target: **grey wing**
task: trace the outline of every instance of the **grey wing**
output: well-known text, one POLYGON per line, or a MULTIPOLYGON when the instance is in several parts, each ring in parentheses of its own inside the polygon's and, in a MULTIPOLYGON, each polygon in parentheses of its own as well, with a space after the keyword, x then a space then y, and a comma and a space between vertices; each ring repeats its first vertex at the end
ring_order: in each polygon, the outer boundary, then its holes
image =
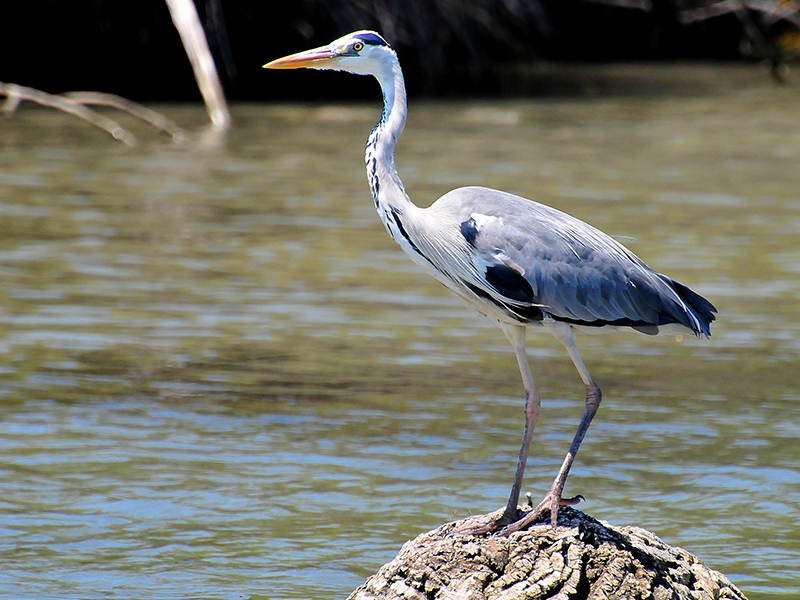
POLYGON ((647 333, 657 333, 659 324, 681 323, 696 333, 708 334, 708 323, 713 320, 714 307, 704 299, 646 266, 643 262, 613 239, 581 221, 548 207, 520 199, 526 204, 514 207, 512 216, 505 216, 495 206, 483 213, 476 207, 462 224, 462 233, 473 248, 479 263, 478 268, 483 268, 486 290, 498 300, 536 319, 536 310, 525 311, 525 305, 535 307, 557 319, 589 326, 617 325, 633 327, 647 333), (700 316, 681 296, 677 285, 704 303, 700 316))

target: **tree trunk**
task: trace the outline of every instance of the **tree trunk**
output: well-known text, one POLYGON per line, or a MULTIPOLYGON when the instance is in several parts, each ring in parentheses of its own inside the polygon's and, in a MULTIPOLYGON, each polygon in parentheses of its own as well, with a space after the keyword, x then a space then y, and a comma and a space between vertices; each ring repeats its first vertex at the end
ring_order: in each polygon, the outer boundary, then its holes
MULTIPOLYGON (((384 566, 349 596, 349 600, 540 600, 608 600, 612 599, 693 600, 746 600, 745 596, 722 574, 708 568, 696 557, 680 548, 668 546, 652 533, 637 527, 615 527, 567 506, 559 510, 559 526, 555 531, 547 524, 535 524, 528 530, 512 534, 507 538, 460 533, 456 530, 479 526, 500 515, 501 511, 446 524, 405 544, 396 558, 384 566)), ((549 512, 543 515, 549 521, 549 512)))

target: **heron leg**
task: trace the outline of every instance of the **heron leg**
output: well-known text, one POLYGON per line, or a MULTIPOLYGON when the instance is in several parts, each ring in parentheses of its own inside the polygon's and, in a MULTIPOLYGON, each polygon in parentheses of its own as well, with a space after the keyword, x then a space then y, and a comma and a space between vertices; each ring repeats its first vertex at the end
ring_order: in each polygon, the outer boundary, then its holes
POLYGON ((525 421, 521 446, 513 484, 505 511, 501 519, 506 523, 512 523, 517 520, 519 499, 522 487, 523 479, 531 442, 540 411, 540 399, 529 366, 524 345, 525 327, 520 325, 513 325, 501 323, 501 327, 512 346, 514 350, 522 378, 525 391, 525 421))
POLYGON ((525 391, 525 424, 523 430, 522 442, 514 480, 507 505, 502 515, 494 521, 482 526, 460 530, 460 532, 478 535, 493 533, 518 521, 519 513, 518 504, 531 441, 540 412, 540 398, 536 389, 525 351, 525 327, 521 325, 515 325, 499 322, 500 326, 514 350, 522 378, 525 391))
POLYGON ((563 343, 567 350, 586 387, 585 409, 581 420, 568 452, 554 481, 544 499, 532 510, 525 514, 523 518, 503 528, 498 534, 506 535, 522 529, 531 523, 545 510, 550 510, 552 528, 556 528, 559 504, 573 504, 580 496, 573 499, 562 501, 562 494, 568 476, 576 455, 592 421, 598 410, 602 399, 601 391, 589 373, 576 348, 572 329, 566 324, 545 321, 545 325, 552 334, 563 343))

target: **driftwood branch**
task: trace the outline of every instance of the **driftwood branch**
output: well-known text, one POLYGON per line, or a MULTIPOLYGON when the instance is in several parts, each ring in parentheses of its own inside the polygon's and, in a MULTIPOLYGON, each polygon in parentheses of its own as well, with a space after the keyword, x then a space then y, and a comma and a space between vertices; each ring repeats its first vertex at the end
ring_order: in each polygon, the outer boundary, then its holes
POLYGON ((22 101, 31 101, 41 105, 58 109, 78 117, 108 132, 115 138, 130 146, 135 145, 136 139, 134 135, 115 121, 88 108, 77 100, 63 96, 50 94, 36 89, 11 83, 0 83, 0 95, 7 98, 3 108, 4 112, 9 114, 14 112, 22 101))
POLYGON ((585 1, 621 8, 639 10, 646 12, 653 12, 653 6, 651 0, 585 0, 585 1))
POLYGON ((705 20, 740 11, 744 9, 762 13, 776 20, 784 19, 796 27, 800 27, 800 14, 798 14, 798 7, 793 1, 785 2, 779 2, 772 0, 721 0, 712 2, 690 9, 682 10, 679 14, 680 22, 686 24, 705 20))
POLYGON ((2 110, 7 114, 14 113, 23 101, 31 101, 41 105, 57 109, 80 118, 108 132, 116 139, 130 146, 134 146, 137 142, 135 135, 115 121, 89 108, 92 105, 112 107, 126 112, 160 130, 169 134, 176 143, 184 142, 189 135, 173 121, 153 110, 117 95, 94 92, 71 92, 60 95, 49 94, 40 90, 11 83, 0 82, 0 96, 7 97, 2 110))
POLYGON ((209 48, 208 43, 195 6, 192 0, 166 0, 169 9, 174 23, 179 33, 188 57, 193 68, 195 77, 203 97, 214 128, 221 131, 227 130, 231 123, 231 119, 220 80, 209 48))
POLYGON ((785 53, 767 36, 766 30, 776 22, 782 20, 800 29, 800 9, 794 0, 779 2, 775 0, 719 0, 708 2, 691 9, 684 10, 679 13, 679 21, 684 24, 702 21, 733 13, 742 25, 743 32, 755 51, 770 62, 772 76, 782 84, 787 80, 788 70, 785 53), (757 21, 752 18, 751 12, 760 14, 762 18, 757 21))
POLYGON ((159 113, 138 103, 132 101, 118 95, 98 92, 75 91, 63 95, 85 106, 90 105, 95 105, 111 107, 128 113, 137 118, 166 133, 172 137, 174 141, 180 143, 186 140, 187 132, 170 119, 159 113))
POLYGON ((639 599, 666 600, 746 600, 745 596, 722 574, 708 568, 696 557, 682 549, 668 546, 651 532, 635 527, 615 527, 568 507, 562 507, 559 513, 559 527, 555 531, 546 524, 534 525, 531 529, 513 534, 508 538, 460 534, 456 530, 484 524, 500 515, 502 511, 444 525, 405 544, 396 558, 382 568, 349 596, 349 600, 571 600, 579 598, 596 600, 639 599))
MULTIPOLYGON (((44 106, 55 108, 78 117, 89 123, 107 131, 116 139, 130 146, 136 145, 136 136, 115 121, 89 108, 88 105, 101 105, 115 108, 126 112, 169 134, 175 142, 184 142, 187 138, 186 132, 172 121, 153 110, 116 95, 96 92, 72 92, 61 95, 50 94, 36 89, 15 84, 0 82, 0 97, 7 97, 2 110, 7 114, 14 113, 22 101, 31 101, 44 106)), ((203 135, 200 139, 205 143, 215 143, 221 133, 230 127, 231 119, 223 91, 196 8, 191 0, 166 0, 174 23, 179 32, 212 122, 214 135, 203 135)))

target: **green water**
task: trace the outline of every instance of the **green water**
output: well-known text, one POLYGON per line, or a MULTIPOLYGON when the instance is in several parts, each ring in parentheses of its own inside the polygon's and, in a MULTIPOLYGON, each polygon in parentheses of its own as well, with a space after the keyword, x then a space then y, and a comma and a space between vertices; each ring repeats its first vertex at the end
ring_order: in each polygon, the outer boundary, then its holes
MULTIPOLYGON (((222 146, 178 148, 131 122, 142 143, 131 150, 65 115, 26 106, 0 129, 0 596, 42 598, 343 598, 411 538, 452 518, 497 509, 507 500, 522 426, 521 384, 512 353, 500 331, 473 315, 395 248, 376 217, 363 174, 363 142, 380 113, 378 101, 360 106, 233 106, 235 126, 222 146)), ((472 183, 505 189, 566 210, 616 237, 653 266, 708 296, 721 311, 710 341, 627 332, 578 338, 584 360, 604 390, 604 403, 576 462, 566 492, 588 497, 582 508, 599 519, 645 527, 725 573, 754 600, 799 595, 800 547, 800 373, 800 84, 777 88, 756 71, 685 67, 692 80, 717 82, 676 93, 504 102, 412 103, 409 124, 398 148, 398 167, 410 196, 423 206, 453 187, 472 183)), ((525 485, 537 497, 546 492, 582 412, 583 387, 562 347, 542 332, 528 335, 532 368, 544 400, 525 485)), ((191 129, 205 120, 200 106, 157 107, 191 129)))

